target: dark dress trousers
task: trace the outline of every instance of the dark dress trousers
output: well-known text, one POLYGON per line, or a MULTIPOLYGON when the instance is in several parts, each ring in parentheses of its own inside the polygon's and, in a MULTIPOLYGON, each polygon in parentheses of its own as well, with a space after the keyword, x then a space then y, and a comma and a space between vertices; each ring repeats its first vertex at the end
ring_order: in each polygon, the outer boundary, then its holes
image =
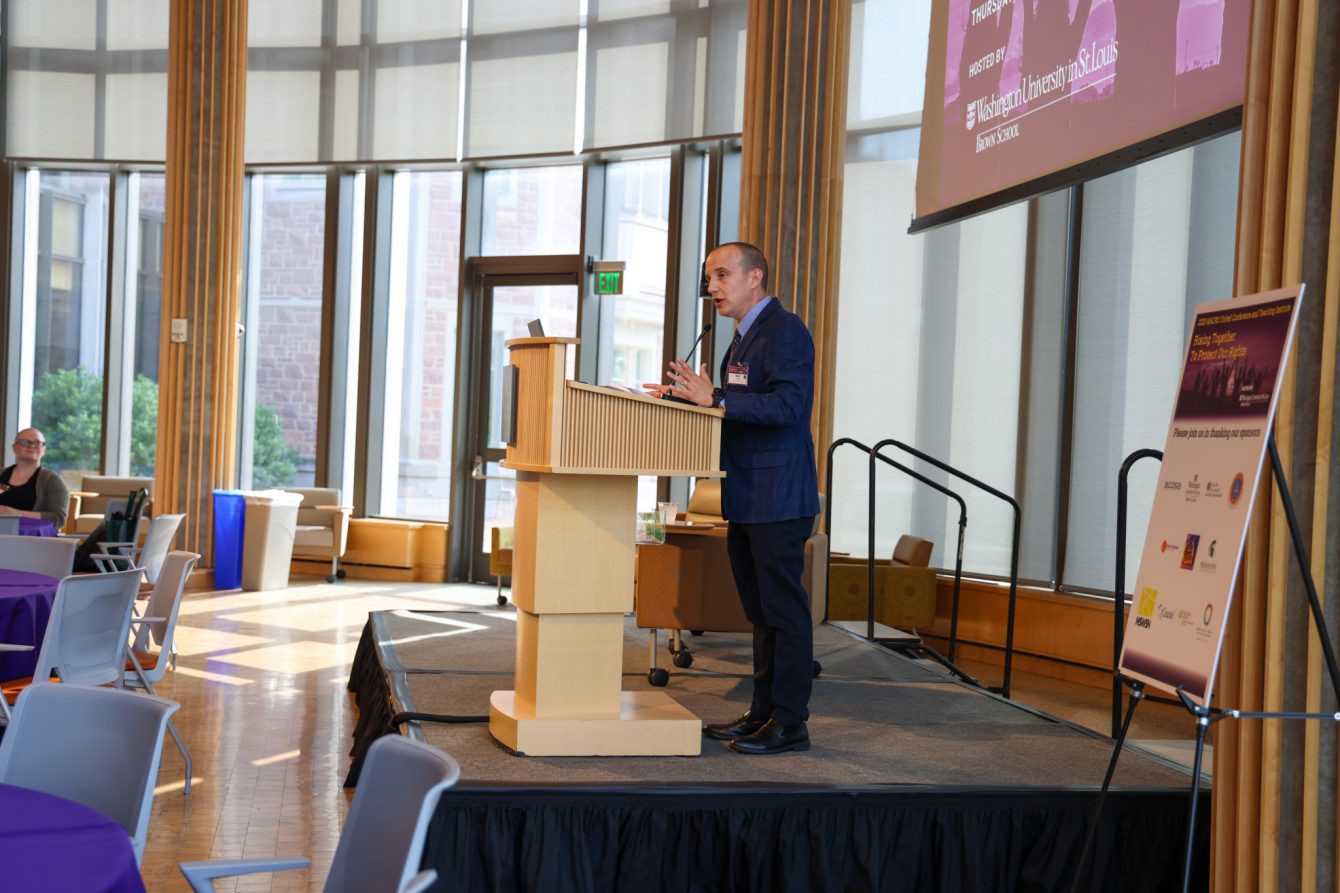
POLYGON ((813 393, 814 346, 805 324, 774 298, 763 308, 738 345, 723 361, 720 372, 725 410, 721 446, 721 466, 727 474, 722 483, 722 512, 728 522, 728 552, 744 611, 754 627, 754 689, 751 714, 772 717, 788 728, 806 720, 812 683, 813 648, 810 603, 801 583, 804 548, 818 510, 816 467, 810 421, 813 393), (748 384, 731 383, 731 372, 744 373, 748 384))

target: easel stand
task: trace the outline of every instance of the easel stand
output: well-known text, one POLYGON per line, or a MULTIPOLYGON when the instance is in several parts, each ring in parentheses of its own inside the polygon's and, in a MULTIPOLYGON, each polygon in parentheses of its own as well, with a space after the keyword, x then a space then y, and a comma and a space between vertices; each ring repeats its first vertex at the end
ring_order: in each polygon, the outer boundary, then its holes
MULTIPOLYGON (((1199 791, 1205 744, 1210 726, 1225 719, 1298 720, 1340 722, 1340 713, 1273 711, 1248 711, 1207 707, 1196 703, 1179 687, 1176 694, 1195 722, 1195 746, 1184 860, 1182 891, 1190 890, 1190 884, 1199 791)), ((1295 554, 1306 589, 1313 621, 1315 625, 1334 694, 1340 699, 1340 672, 1310 569, 1310 560, 1298 523, 1272 430, 1267 445, 1277 490, 1283 506, 1295 554)), ((1090 823, 1071 887, 1072 893, 1078 890, 1084 867, 1095 837, 1104 799, 1107 793, 1137 705, 1144 697, 1144 683, 1128 679, 1117 674, 1117 678, 1132 689, 1131 698, 1090 823)))

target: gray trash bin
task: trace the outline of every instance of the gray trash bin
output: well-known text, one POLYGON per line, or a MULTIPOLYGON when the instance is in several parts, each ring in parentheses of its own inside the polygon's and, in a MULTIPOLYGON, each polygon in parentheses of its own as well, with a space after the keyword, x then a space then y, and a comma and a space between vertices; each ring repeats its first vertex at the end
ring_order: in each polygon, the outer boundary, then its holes
POLYGON ((296 529, 297 515, 301 496, 280 490, 246 492, 243 554, 241 584, 243 590, 267 590, 287 587, 296 529))

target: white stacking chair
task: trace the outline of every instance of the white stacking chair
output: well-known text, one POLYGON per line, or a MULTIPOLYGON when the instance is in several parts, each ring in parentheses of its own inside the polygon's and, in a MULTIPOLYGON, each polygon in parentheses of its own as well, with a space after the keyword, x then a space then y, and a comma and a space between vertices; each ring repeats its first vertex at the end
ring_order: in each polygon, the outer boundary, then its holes
MULTIPOLYGON (((156 695, 154 684, 162 680, 170 666, 176 668, 175 630, 186 583, 191 571, 200 558, 200 554, 182 551, 174 551, 167 554, 142 616, 131 618, 134 637, 126 667, 124 683, 129 686, 139 686, 156 695)), ((188 749, 173 724, 169 721, 168 730, 185 761, 185 777, 184 792, 189 795, 192 775, 192 760, 188 749)))
POLYGON ((69 576, 72 571, 75 553, 79 544, 77 539, 58 537, 35 537, 14 535, 10 536, 0 536, 0 568, 44 574, 59 579, 69 576))
MULTIPOLYGON (((452 757, 430 746, 391 734, 378 739, 369 749, 355 795, 324 888, 325 893, 420 893, 437 880, 433 869, 419 870, 427 829, 442 791, 457 782, 461 769, 452 757)), ((261 858, 178 863, 195 893, 212 892, 214 879, 248 874, 309 867, 309 859, 261 858)))
POLYGON ((129 627, 140 575, 133 571, 65 577, 58 586, 33 676, 0 681, 0 700, 5 703, 4 718, 9 719, 9 709, 23 690, 36 683, 45 683, 55 671, 62 682, 80 685, 114 685, 122 688, 129 647, 129 627))
POLYGON ((142 857, 167 721, 179 704, 165 699, 108 688, 46 683, 30 686, 21 694, 12 720, 0 744, 0 782, 38 790, 82 803, 121 824, 130 837, 138 865, 142 857))
POLYGON ((144 574, 146 581, 151 584, 156 583, 164 560, 170 549, 185 514, 167 514, 152 517, 142 547, 132 543, 99 542, 98 546, 100 551, 89 556, 101 572, 128 569, 132 567, 139 568, 144 574))
POLYGON ((9 536, 18 536, 20 529, 20 520, 19 516, 11 515, 0 517, 0 535, 9 536))

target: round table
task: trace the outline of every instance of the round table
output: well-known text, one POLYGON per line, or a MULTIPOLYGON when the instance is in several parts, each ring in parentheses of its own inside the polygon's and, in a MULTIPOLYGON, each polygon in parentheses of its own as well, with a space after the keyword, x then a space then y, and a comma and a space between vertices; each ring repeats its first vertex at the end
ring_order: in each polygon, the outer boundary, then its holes
POLYGON ((9 644, 27 644, 35 646, 32 651, 0 652, 0 680, 32 675, 51 611, 58 582, 57 578, 32 572, 0 569, 0 641, 9 644))
POLYGON ((93 809, 58 796, 0 783, 0 864, 5 888, 17 890, 55 890, 79 893, 86 891, 105 891, 109 893, 143 893, 145 888, 137 867, 129 836, 119 824, 93 809))

